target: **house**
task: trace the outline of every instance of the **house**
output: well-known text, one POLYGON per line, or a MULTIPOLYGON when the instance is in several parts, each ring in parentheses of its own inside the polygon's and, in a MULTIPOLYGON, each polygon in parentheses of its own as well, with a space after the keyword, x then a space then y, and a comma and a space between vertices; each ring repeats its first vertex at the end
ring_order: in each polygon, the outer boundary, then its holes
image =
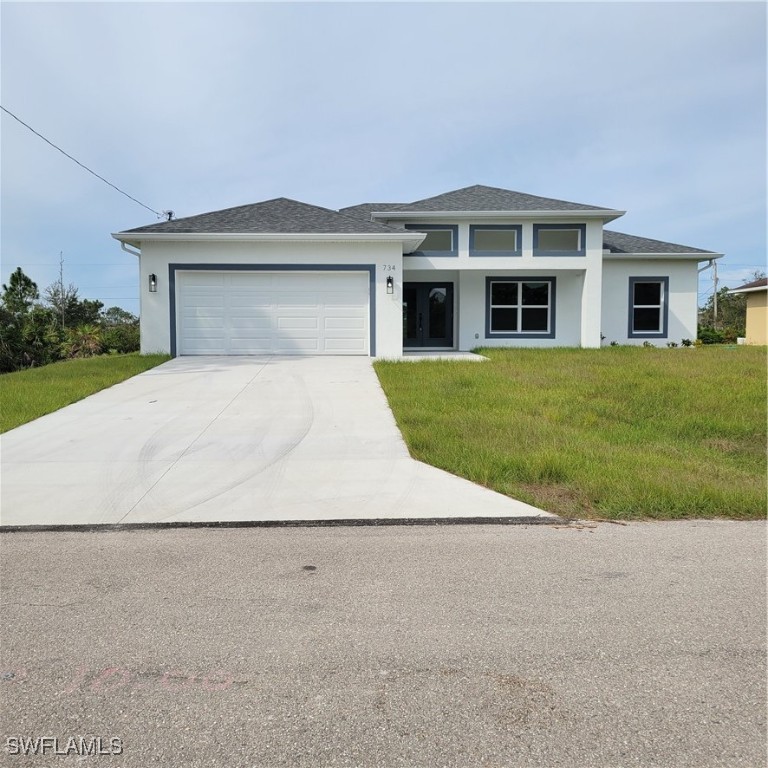
POLYGON ((153 224, 113 234, 125 250, 139 256, 141 287, 141 350, 179 355, 344 354, 397 357, 409 350, 470 350, 478 346, 597 347, 604 343, 663 345, 696 336, 698 265, 719 258, 722 254, 603 229, 625 212, 477 185, 410 203, 371 203, 333 210, 283 198, 153 224))
POLYGON ((768 344, 768 278, 760 278, 730 291, 729 294, 744 294, 746 298, 746 344, 763 345, 768 344))

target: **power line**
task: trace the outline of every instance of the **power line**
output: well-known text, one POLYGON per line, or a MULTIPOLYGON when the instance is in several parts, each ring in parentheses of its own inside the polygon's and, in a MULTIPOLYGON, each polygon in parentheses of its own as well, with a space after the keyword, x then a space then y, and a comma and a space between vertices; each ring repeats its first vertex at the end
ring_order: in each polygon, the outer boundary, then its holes
POLYGON ((0 105, 0 109, 58 151, 74 162, 79 166, 111 187, 121 194, 148 210, 155 214, 160 218, 165 218, 164 214, 155 210, 133 197, 110 182, 66 152, 37 131, 9 110, 0 105))

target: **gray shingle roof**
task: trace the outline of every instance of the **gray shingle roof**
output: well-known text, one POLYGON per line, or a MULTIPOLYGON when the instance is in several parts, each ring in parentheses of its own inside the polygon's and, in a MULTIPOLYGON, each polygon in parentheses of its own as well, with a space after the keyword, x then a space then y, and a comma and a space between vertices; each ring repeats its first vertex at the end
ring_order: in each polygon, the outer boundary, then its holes
MULTIPOLYGON (((480 185, 474 185, 432 197, 405 204, 367 204, 351 207, 362 213, 387 210, 404 212, 409 211, 561 211, 613 210, 602 206, 589 205, 536 196, 504 189, 480 185)), ((347 211, 351 209, 341 209, 347 211)))
POLYGON ((731 292, 738 291, 768 287, 768 278, 764 277, 765 278, 760 278, 738 287, 731 292))
POLYGON ((341 214, 364 218, 369 221, 373 211, 384 211, 401 209, 409 204, 403 203, 367 203, 338 209, 341 214))
POLYGON ((240 206, 126 230, 122 234, 157 233, 283 233, 346 234, 391 233, 401 231, 396 228, 344 214, 328 209, 285 198, 278 198, 259 203, 240 206))
POLYGON ((613 253, 641 254, 668 253, 673 254, 677 253, 684 254, 693 253, 712 254, 713 252, 678 244, 671 243, 603 229, 603 247, 613 253))

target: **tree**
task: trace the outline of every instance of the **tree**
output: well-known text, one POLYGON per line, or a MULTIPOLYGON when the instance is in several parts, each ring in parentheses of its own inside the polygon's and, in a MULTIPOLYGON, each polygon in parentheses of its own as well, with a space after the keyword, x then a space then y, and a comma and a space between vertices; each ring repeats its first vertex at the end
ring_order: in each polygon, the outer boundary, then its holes
POLYGON ((101 321, 103 325, 108 326, 132 325, 138 323, 138 317, 120 307, 114 306, 101 311, 101 321))
POLYGON ((44 299, 55 311, 60 320, 61 326, 67 328, 75 328, 82 325, 95 325, 99 323, 100 317, 100 312, 104 305, 99 300, 79 299, 77 287, 72 284, 65 286, 60 282, 55 282, 45 289, 44 299))
POLYGON ((102 337, 103 345, 106 351, 118 353, 126 353, 138 351, 140 347, 140 337, 139 320, 135 315, 119 307, 115 306, 101 312, 102 337))
POLYGON ((39 292, 37 284, 30 279, 23 271, 20 266, 11 274, 8 283, 2 285, 3 294, 2 299, 3 307, 13 314, 26 314, 30 309, 35 301, 39 299, 39 292))
POLYGON ((717 315, 715 319, 714 306, 715 294, 711 295, 704 306, 700 308, 699 321, 701 326, 720 331, 730 329, 734 331, 736 336, 743 336, 745 332, 746 318, 746 297, 742 294, 731 295, 729 287, 724 287, 717 291, 717 315))

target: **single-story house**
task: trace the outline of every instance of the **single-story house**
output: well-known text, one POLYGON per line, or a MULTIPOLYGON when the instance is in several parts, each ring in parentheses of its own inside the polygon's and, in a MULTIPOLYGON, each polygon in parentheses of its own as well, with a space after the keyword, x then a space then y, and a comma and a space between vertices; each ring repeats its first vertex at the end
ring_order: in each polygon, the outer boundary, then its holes
POLYGON ((113 234, 124 249, 140 257, 141 351, 181 355, 318 354, 398 357, 408 350, 470 350, 478 346, 595 347, 608 343, 661 345, 697 335, 698 264, 719 258, 722 254, 603 229, 624 211, 476 185, 410 203, 369 203, 333 210, 283 198, 157 223, 113 234))
POLYGON ((746 344, 763 345, 768 344, 768 278, 760 278, 730 291, 729 294, 743 294, 746 298, 746 344))

